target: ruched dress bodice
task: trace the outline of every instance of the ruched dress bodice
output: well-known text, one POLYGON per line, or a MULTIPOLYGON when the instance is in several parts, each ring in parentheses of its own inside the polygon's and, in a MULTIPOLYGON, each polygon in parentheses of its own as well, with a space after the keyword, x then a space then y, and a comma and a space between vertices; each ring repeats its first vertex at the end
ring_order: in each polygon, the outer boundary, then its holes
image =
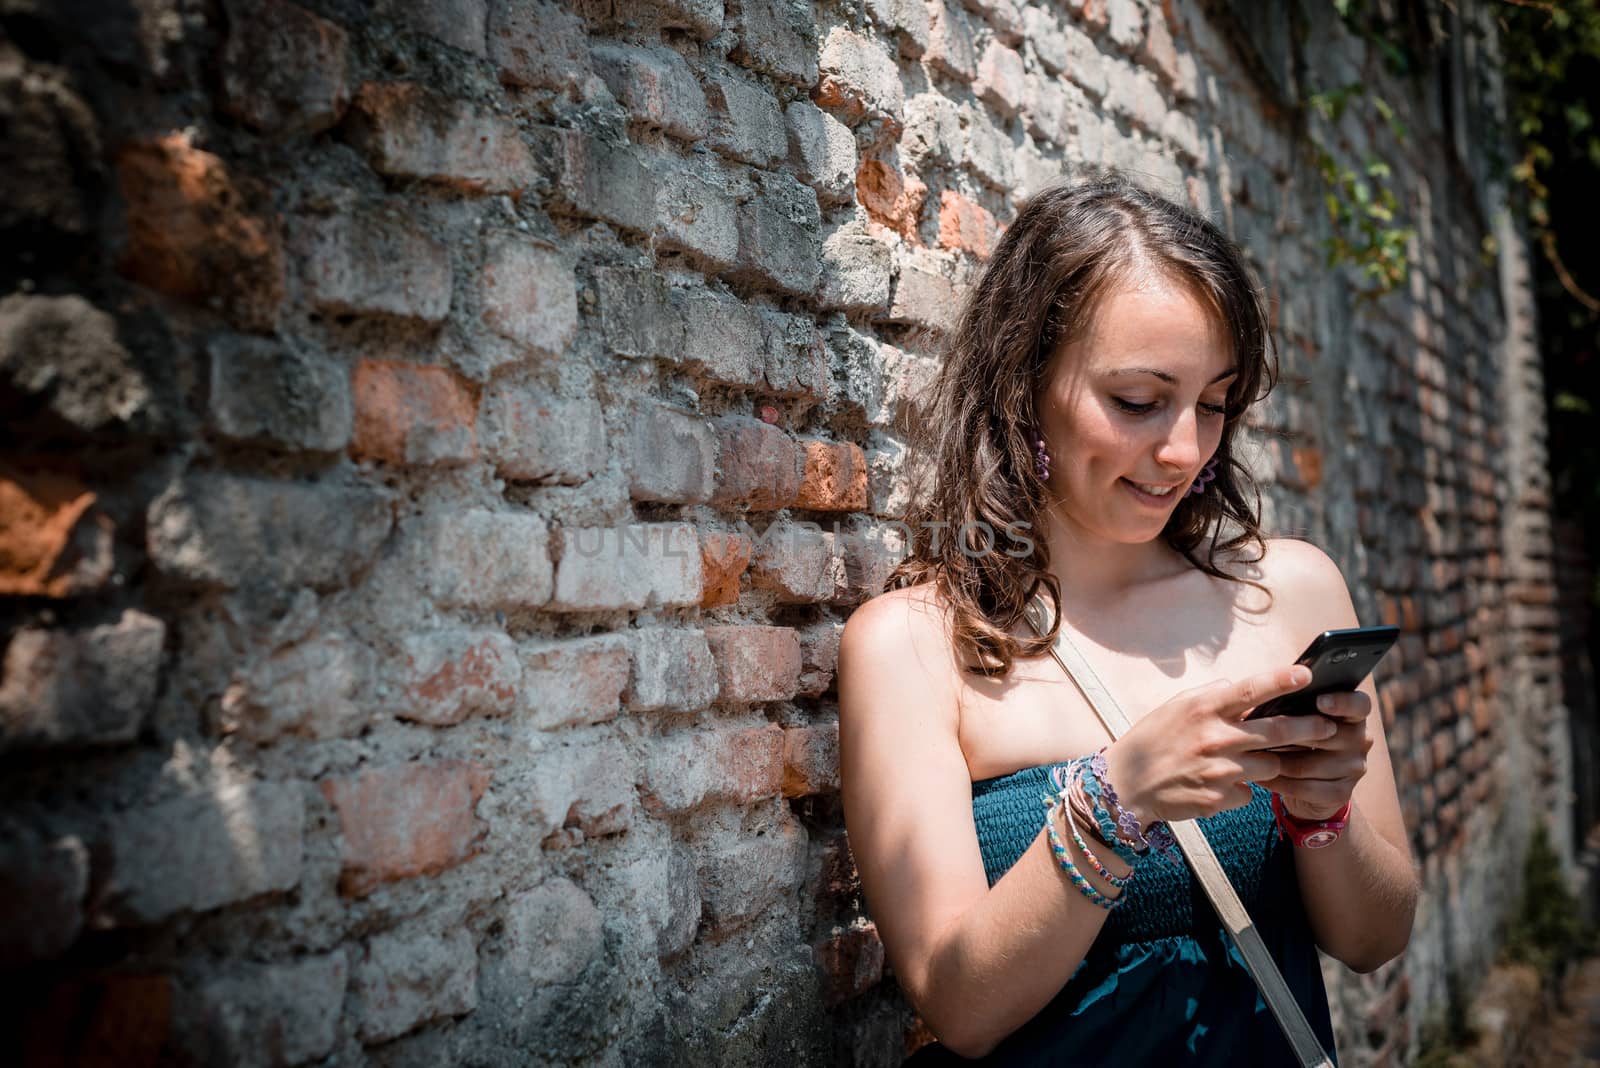
MULTIPOLYGON (((1011 1065, 1296 1065, 1295 1057, 1226 931, 1181 857, 1153 853, 1142 859, 1120 905, 1112 910, 1090 950, 1060 994, 979 1063, 1011 1065)), ((1278 839, 1268 791, 1253 784, 1250 803, 1199 821, 1213 848, 1326 1051, 1334 1052, 1331 1022, 1317 951, 1300 901, 1291 843, 1278 839)), ((1050 764, 972 783, 974 817, 988 882, 992 887, 1022 855, 1042 829, 1050 764)), ((951 1054, 931 1050, 915 1059, 918 1065, 957 1061, 951 1054)), ((1074 892, 1063 877, 1062 892, 1074 892)))

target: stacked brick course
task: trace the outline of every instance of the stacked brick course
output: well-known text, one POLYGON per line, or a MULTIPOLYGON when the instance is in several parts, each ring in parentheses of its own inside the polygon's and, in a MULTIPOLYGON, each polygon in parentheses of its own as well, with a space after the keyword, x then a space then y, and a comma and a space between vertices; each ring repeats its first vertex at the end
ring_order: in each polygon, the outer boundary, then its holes
MULTIPOLYGON (((1409 291, 1368 303, 1320 259, 1321 196, 1292 133, 1293 89, 1263 75, 1294 43, 1227 16, 1233 5, 1139 0, 885 0, 813 4, 792 0, 382 0, 378 3, 106 0, 96 16, 22 0, 0 9, 0 102, 8 160, 0 218, 0 617, 5 645, 0 689, 0 965, 18 988, 6 1009, 40 1064, 116 1046, 118 1063, 896 1063, 921 1031, 895 984, 851 866, 839 807, 834 664, 842 620, 880 586, 898 551, 908 430, 965 290, 1024 199, 1079 162, 1115 164, 1208 213, 1250 249, 1272 299, 1286 376, 1258 423, 1271 526, 1327 545, 1356 589, 1361 616, 1405 631, 1382 677, 1383 714, 1428 894, 1409 956, 1363 978, 1329 964, 1345 1064, 1402 1064, 1447 987, 1493 949, 1481 936, 1517 889, 1507 849, 1567 781, 1538 382, 1524 245, 1431 96, 1393 82, 1333 17, 1311 12, 1310 85, 1372 77, 1415 134, 1403 145, 1352 119, 1341 155, 1384 154, 1420 230, 1409 291), (1489 234, 1499 239, 1500 275, 1478 255, 1489 234)), ((1456 94, 1457 114, 1494 104, 1456 94)))

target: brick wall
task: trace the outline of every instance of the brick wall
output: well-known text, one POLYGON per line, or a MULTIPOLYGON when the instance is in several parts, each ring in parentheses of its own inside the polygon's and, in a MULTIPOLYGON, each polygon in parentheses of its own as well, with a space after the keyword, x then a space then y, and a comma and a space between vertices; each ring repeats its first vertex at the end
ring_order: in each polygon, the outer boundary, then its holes
POLYGON ((792 0, 304 0, 11 0, 0 6, 0 131, 7 140, 0 213, 0 620, 5 642, 0 698, 0 943, 10 1020, 34 1063, 446 1063, 895 1064, 919 1034, 859 894, 838 807, 833 662, 842 622, 892 566, 914 404, 967 286, 1021 200, 1079 162, 1112 163, 1211 214, 1250 250, 1273 301, 1285 375, 1256 435, 1273 529, 1311 535, 1342 563, 1363 618, 1404 628, 1380 687, 1402 798, 1428 890, 1408 956, 1364 978, 1328 965, 1344 1064, 1402 1063, 1453 987, 1469 987, 1516 885, 1515 843, 1546 808, 1569 820, 1540 391, 1526 248, 1482 159, 1483 116, 1495 106, 1492 49, 1457 47, 1450 75, 1401 84, 1321 6, 1263 21, 1226 2, 896 0, 807 4, 792 0), (1419 233, 1408 289, 1372 302, 1322 261, 1322 194, 1294 131, 1303 92, 1361 78, 1380 88, 1412 131, 1402 145, 1354 114, 1341 125, 1343 159, 1383 154, 1419 233))

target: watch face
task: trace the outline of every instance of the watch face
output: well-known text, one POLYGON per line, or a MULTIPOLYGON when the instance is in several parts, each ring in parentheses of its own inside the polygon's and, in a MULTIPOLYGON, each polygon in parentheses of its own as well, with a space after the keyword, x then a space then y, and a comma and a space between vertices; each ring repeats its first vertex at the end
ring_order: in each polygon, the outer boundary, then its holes
POLYGON ((1322 829, 1307 835, 1301 844, 1308 848, 1321 848, 1332 844, 1339 836, 1339 832, 1329 829, 1322 829))

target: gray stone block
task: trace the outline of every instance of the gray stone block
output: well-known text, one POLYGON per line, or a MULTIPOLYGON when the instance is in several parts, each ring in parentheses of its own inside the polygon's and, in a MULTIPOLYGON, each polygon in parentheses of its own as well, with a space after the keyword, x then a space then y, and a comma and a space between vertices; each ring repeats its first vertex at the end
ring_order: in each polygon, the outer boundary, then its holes
POLYGON ((266 583, 278 588, 304 585, 325 591, 346 585, 371 561, 393 525, 393 505, 388 493, 354 484, 277 482, 263 479, 207 473, 185 475, 150 506, 146 546, 157 568, 170 577, 197 584, 229 588, 266 583))
POLYGON ((147 807, 127 810, 109 819, 108 836, 112 858, 112 887, 105 909, 123 923, 153 924, 181 911, 203 911, 297 886, 301 876, 304 793, 301 783, 238 782, 147 807))
POLYGON ((16 632, 6 650, 3 681, 0 685, 0 752, 68 745, 111 745, 132 741, 149 715, 157 694, 166 630, 164 622, 131 608, 115 623, 79 629, 29 627, 16 632))
POLYGON ((787 138, 783 113, 777 98, 762 86, 732 73, 722 72, 707 75, 706 94, 712 117, 708 144, 735 158, 760 167, 769 167, 787 154, 787 138))
POLYGON ((239 336, 223 336, 210 341, 210 422, 217 434, 230 441, 269 445, 283 449, 330 452, 342 451, 349 442, 353 425, 349 371, 324 356, 304 351, 291 344, 239 336))

